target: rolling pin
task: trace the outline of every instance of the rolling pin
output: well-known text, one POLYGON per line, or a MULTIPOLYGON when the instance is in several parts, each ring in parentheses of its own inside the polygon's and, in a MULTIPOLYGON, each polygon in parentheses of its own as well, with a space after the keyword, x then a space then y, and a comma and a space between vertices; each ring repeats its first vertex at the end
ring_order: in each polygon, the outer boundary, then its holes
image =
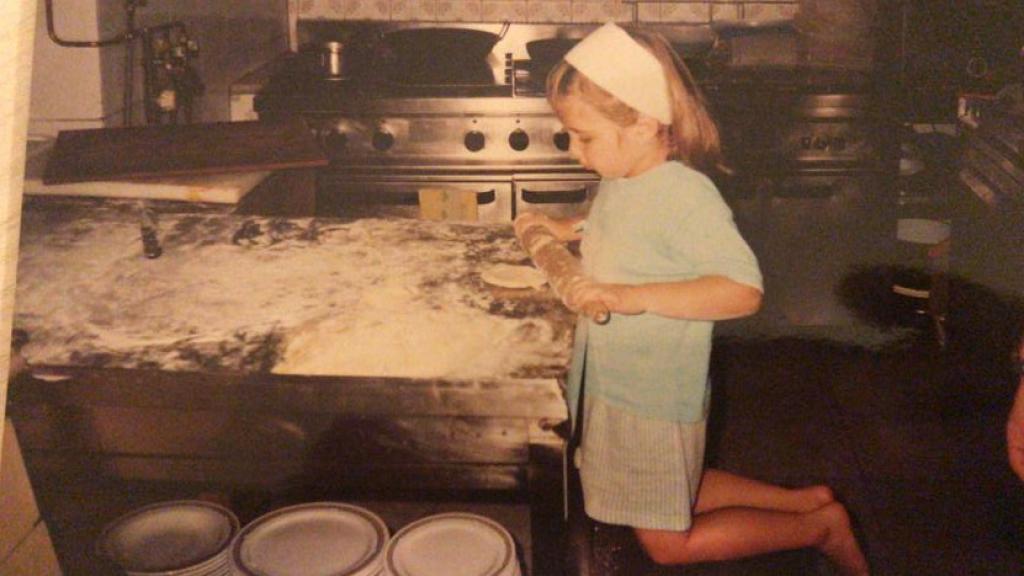
MULTIPOLYGON (((546 227, 540 224, 526 227, 517 237, 521 245, 527 252, 535 266, 543 272, 554 291, 563 301, 572 287, 588 281, 584 275, 580 261, 571 254, 565 245, 558 240, 546 227)), ((610 319, 610 312, 601 302, 593 302, 583 307, 582 313, 598 324, 606 324, 610 319)))

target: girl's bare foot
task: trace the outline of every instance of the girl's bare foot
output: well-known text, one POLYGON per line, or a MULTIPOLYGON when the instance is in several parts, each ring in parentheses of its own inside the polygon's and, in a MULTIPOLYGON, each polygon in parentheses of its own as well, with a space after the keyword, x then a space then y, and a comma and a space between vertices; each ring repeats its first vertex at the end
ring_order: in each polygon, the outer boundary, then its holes
POLYGON ((818 544, 818 549, 830 559, 837 567, 843 576, 869 576, 869 569, 867 561, 852 531, 849 517, 843 505, 838 502, 833 502, 813 512, 828 528, 825 538, 818 544))

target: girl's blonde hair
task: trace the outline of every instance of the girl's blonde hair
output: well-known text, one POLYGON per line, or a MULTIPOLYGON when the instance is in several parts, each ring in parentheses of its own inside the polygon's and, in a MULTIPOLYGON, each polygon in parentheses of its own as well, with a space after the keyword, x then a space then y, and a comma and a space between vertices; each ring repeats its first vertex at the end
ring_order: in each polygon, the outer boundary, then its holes
MULTIPOLYGON (((669 90, 673 121, 671 126, 662 127, 662 134, 670 148, 670 157, 709 175, 715 173, 729 173, 722 154, 718 128, 707 110, 703 95, 682 59, 662 36, 654 32, 632 28, 625 28, 631 37, 652 53, 662 65, 669 90)), ((639 113, 577 71, 574 67, 563 60, 551 70, 547 78, 546 90, 549 103, 557 110, 563 105, 567 97, 573 96, 582 98, 606 117, 622 126, 628 126, 638 121, 639 113)))

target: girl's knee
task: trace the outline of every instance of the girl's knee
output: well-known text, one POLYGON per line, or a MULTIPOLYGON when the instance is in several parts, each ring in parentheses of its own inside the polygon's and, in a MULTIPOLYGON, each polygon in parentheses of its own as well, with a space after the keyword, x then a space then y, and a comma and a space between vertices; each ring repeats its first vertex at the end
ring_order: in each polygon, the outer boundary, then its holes
POLYGON ((820 509, 820 511, 828 520, 831 524, 840 527, 849 528, 850 524, 850 519, 849 514, 845 506, 837 500, 820 509))
POLYGON ((650 560, 658 565, 667 566, 682 564, 686 563, 685 554, 686 547, 689 537, 689 531, 680 532, 653 530, 635 529, 637 540, 650 560))
POLYGON ((820 507, 834 502, 836 499, 834 492, 828 485, 817 485, 807 488, 811 495, 812 500, 820 507))

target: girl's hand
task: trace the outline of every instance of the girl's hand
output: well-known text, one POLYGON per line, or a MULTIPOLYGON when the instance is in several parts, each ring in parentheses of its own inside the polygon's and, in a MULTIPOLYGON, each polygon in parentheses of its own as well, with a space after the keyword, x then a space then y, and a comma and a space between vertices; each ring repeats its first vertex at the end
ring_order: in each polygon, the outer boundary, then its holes
POLYGON ((513 223, 514 229, 517 236, 521 236, 522 232, 528 228, 538 225, 542 226, 550 231, 554 234, 553 221, 550 217, 545 214, 537 212, 526 212, 517 216, 513 223))
POLYGON ((1006 428, 1007 447, 1009 464, 1019 478, 1024 482, 1024 376, 1022 376, 1013 407, 1010 412, 1006 428))
POLYGON ((554 219, 545 214, 538 212, 524 212, 516 217, 513 224, 516 236, 521 237, 522 233, 527 229, 534 226, 539 225, 544 227, 561 242, 568 242, 579 239, 580 235, 576 230, 576 226, 583 219, 579 218, 562 220, 558 219, 554 219))
MULTIPOLYGON (((1019 383, 1014 403, 1009 415, 1006 428, 1008 459, 1011 467, 1019 478, 1024 482, 1024 369, 1019 375, 1019 383)), ((1017 364, 1024 364, 1024 340, 1022 340, 1018 351, 1017 364)))
POLYGON ((597 304, 613 313, 628 315, 636 315, 646 312, 646 305, 636 297, 637 293, 633 286, 625 284, 617 284, 597 283, 590 281, 582 281, 569 289, 563 300, 567 307, 576 312, 583 310, 593 309, 593 305, 597 304))
POLYGON ((601 284, 585 281, 566 290, 563 300, 572 309, 577 310, 592 302, 598 302, 613 312, 626 315, 648 313, 670 318, 704 320, 720 320, 745 316, 756 312, 760 305, 762 293, 759 289, 718 276, 706 276, 691 280, 634 284, 601 284))

